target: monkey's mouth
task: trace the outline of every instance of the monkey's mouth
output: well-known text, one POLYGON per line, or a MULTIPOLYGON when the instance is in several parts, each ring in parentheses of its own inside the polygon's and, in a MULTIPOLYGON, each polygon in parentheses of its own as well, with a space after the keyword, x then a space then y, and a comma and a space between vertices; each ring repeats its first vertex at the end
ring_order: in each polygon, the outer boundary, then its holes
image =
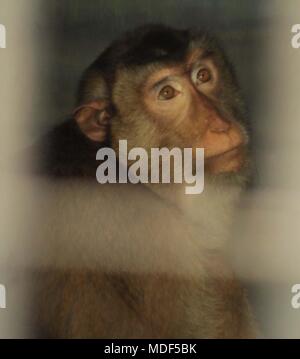
POLYGON ((205 169, 210 173, 214 174, 226 172, 238 172, 243 166, 245 162, 247 150, 245 145, 239 145, 220 154, 213 156, 209 158, 205 159, 205 169))

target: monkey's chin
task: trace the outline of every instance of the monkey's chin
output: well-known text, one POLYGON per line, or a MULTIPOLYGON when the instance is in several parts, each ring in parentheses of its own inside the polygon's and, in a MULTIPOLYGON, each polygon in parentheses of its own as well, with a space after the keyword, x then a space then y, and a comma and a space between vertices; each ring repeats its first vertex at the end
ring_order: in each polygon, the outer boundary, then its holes
POLYGON ((210 158, 205 161, 205 171, 206 179, 213 182, 220 182, 242 186, 246 185, 251 177, 251 165, 248 154, 246 149, 239 148, 227 152, 221 155, 210 158))
POLYGON ((246 160, 246 154, 244 149, 239 148, 235 148, 220 155, 209 158, 205 160, 205 168, 206 172, 211 173, 209 174, 215 175, 223 173, 238 173, 244 167, 246 160))

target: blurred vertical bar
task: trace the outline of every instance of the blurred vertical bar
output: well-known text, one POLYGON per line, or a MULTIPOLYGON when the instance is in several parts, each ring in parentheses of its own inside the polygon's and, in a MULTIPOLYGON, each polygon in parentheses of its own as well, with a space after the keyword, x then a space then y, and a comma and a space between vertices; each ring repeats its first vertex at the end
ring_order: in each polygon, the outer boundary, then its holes
POLYGON ((291 301, 293 295, 291 291, 293 284, 300 283, 300 158, 299 154, 300 132, 300 50, 292 47, 291 42, 293 35, 291 31, 293 24, 300 23, 300 0, 282 1, 265 1, 265 12, 271 15, 271 22, 265 41, 265 55, 261 62, 260 80, 257 84, 260 94, 259 107, 255 121, 255 131, 259 137, 258 146, 258 168, 259 186, 248 195, 243 204, 243 211, 236 225, 237 230, 235 252, 235 260, 240 273, 252 286, 263 335, 267 337, 288 338, 300 338, 300 310, 292 308, 291 301))
POLYGON ((27 337, 31 335, 28 319, 29 312, 30 294, 26 288, 24 276, 26 276, 21 264, 27 255, 25 252, 27 244, 27 233, 24 229, 29 228, 34 219, 34 211, 30 187, 26 185, 21 176, 14 175, 16 171, 14 158, 22 158, 22 149, 28 145, 29 135, 30 118, 33 111, 32 104, 32 99, 34 95, 34 90, 38 85, 35 76, 35 62, 38 61, 39 49, 35 41, 35 33, 33 17, 37 15, 37 2, 33 0, 0 0, 0 23, 6 28, 6 48, 0 48, 0 116, 1 120, 0 135, 1 166, 0 187, 1 198, 0 203, 1 212, 0 219, 0 279, 1 289, 6 288, 6 309, 0 309, 0 338, 27 337))
POLYGON ((293 48, 291 42, 293 35, 291 31, 293 24, 300 24, 300 0, 290 0, 286 2, 275 0, 274 5, 276 14, 279 14, 270 49, 269 60, 271 64, 270 68, 269 97, 267 102, 270 113, 268 121, 265 126, 269 149, 264 164, 266 169, 265 178, 266 187, 271 189, 266 202, 268 207, 272 209, 272 213, 267 214, 266 231, 270 243, 265 252, 266 258, 271 264, 272 271, 274 272, 273 283, 278 282, 278 287, 271 291, 268 298, 270 305, 268 319, 269 329, 271 337, 300 338, 300 310, 292 307, 291 302, 292 295, 291 290, 294 283, 300 283, 300 157, 299 152, 300 134, 300 49, 293 48))

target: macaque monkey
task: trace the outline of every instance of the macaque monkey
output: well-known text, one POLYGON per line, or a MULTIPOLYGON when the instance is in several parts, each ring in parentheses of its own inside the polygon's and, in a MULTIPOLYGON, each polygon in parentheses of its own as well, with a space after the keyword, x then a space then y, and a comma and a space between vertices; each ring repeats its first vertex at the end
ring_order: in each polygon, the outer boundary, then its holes
POLYGON ((229 239, 236 205, 249 176, 248 134, 244 105, 232 67, 215 40, 205 33, 188 30, 178 30, 160 25, 148 25, 128 33, 105 50, 84 73, 79 88, 76 107, 72 118, 53 131, 41 141, 39 173, 61 180, 46 182, 47 201, 43 202, 41 210, 45 217, 44 224, 35 229, 39 239, 40 257, 33 272, 36 283, 36 336, 52 338, 254 338, 258 334, 245 292, 232 270, 226 252, 226 244, 229 239), (98 163, 96 156, 97 149, 107 145, 118 153, 119 140, 128 140, 128 148, 141 147, 149 153, 151 148, 205 148, 205 188, 202 194, 186 195, 181 184, 98 184, 95 176, 98 163))

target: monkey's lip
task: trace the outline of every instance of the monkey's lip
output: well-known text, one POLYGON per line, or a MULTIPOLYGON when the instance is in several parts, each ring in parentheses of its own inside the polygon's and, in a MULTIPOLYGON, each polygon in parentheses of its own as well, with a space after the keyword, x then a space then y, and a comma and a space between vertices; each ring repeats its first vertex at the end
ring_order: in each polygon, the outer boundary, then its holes
POLYGON ((240 170, 243 166, 245 160, 246 150, 246 146, 241 144, 234 147, 217 155, 211 157, 206 159, 206 164, 205 162, 206 169, 210 172, 215 174, 223 172, 236 172, 240 170))
POLYGON ((211 156, 206 159, 208 160, 212 160, 220 158, 224 156, 227 157, 234 157, 234 156, 239 154, 245 150, 245 146, 244 144, 240 144, 235 146, 234 147, 229 149, 225 151, 211 156))

